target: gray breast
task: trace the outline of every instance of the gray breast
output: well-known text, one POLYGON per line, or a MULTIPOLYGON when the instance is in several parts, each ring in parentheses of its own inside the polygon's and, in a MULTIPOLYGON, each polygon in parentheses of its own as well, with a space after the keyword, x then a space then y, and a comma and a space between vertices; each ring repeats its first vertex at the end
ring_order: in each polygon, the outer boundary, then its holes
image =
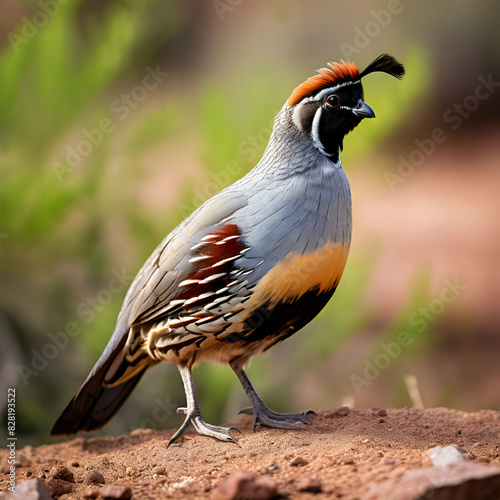
MULTIPOLYGON (((329 242, 334 242, 349 248, 351 237, 351 198, 349 182, 340 161, 336 165, 322 155, 320 160, 314 167, 291 176, 273 180, 267 179, 256 182, 251 179, 252 191, 247 205, 235 213, 232 219, 240 229, 247 245, 252 248, 235 264, 243 268, 256 270, 252 274, 252 281, 257 281, 267 272, 291 252, 300 254, 313 252, 329 242)), ((244 182, 238 187, 244 190, 244 182)))

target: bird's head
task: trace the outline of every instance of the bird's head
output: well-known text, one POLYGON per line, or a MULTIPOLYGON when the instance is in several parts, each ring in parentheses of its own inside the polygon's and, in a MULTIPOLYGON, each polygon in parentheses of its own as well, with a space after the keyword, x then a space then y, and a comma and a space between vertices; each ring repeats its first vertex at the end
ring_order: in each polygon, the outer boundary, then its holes
POLYGON ((364 102, 364 93, 361 79, 368 74, 375 72, 384 72, 400 79, 404 74, 404 67, 393 57, 387 54, 383 54, 378 57, 361 72, 355 64, 350 62, 328 63, 328 67, 317 70, 317 74, 309 78, 295 89, 286 103, 291 110, 294 124, 300 130, 309 136, 316 148, 334 161, 338 160, 339 150, 342 150, 343 138, 360 123, 363 118, 372 118, 376 115, 369 105, 364 102))

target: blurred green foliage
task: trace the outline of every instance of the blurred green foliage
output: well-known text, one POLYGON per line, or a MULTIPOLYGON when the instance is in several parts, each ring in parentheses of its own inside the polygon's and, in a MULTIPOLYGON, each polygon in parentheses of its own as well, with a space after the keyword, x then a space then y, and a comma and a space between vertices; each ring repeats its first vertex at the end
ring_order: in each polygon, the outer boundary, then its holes
MULTIPOLYGON (((117 121, 110 106, 125 85, 129 89, 141 81, 147 61, 155 61, 155 45, 143 24, 154 25, 154 6, 160 2, 110 3, 98 21, 90 17, 83 24, 78 2, 70 2, 33 39, 14 50, 7 46, 0 56, 0 139, 1 143, 0 232, 7 235, 0 248, 1 311, 11 325, 5 332, 6 342, 20 346, 21 356, 18 363, 33 370, 33 353, 42 353, 52 337, 74 323, 80 331, 48 364, 18 377, 18 432, 25 444, 47 441, 49 427, 81 383, 108 340, 126 290, 125 283, 117 293, 105 294, 116 271, 134 275, 149 253, 182 218, 182 211, 162 215, 162 223, 138 203, 137 188, 143 176, 137 167, 143 157, 181 128, 199 136, 203 145, 201 162, 209 175, 218 177, 220 190, 253 167, 266 146, 274 116, 293 86, 302 78, 290 70, 275 76, 272 89, 268 82, 269 71, 236 73, 230 89, 210 81, 199 86, 198 98, 189 103, 183 96, 160 104, 124 124, 117 121), (113 134, 102 133, 102 140, 75 164, 67 157, 69 144, 74 150, 88 131, 96 129, 104 118, 113 124, 113 134), (111 170, 116 158, 121 158, 119 173, 111 170)), ((319 318, 297 335, 253 363, 250 374, 261 394, 279 411, 297 407, 293 382, 311 372, 311 366, 328 367, 342 343, 367 327, 375 315, 359 306, 374 263, 355 253, 351 257, 339 290, 319 318)), ((365 84, 368 103, 385 116, 377 128, 365 126, 348 137, 343 161, 348 170, 357 155, 366 154, 392 132, 402 117, 400 109, 408 109, 427 83, 414 75, 424 75, 425 56, 416 49, 405 58, 408 74, 404 86, 393 83, 388 91, 375 91, 377 76, 365 84)), ((173 404, 184 404, 182 386, 174 368, 154 368, 114 421, 103 432, 123 432, 151 414, 154 398, 168 393, 173 404)), ((207 421, 235 418, 235 404, 247 405, 242 390, 233 398, 238 382, 229 369, 204 365, 194 372, 200 403, 207 421)), ((171 22, 155 30, 165 47, 186 22, 176 2, 170 2, 171 22)), ((186 187, 175 194, 180 205, 196 208, 192 189, 202 189, 203 179, 186 179, 186 187)), ((388 338, 402 326, 398 317, 385 334, 388 338)), ((408 307, 413 308, 417 299, 410 297, 408 307)), ((176 426, 174 419, 162 425, 176 426)))
MULTIPOLYGON (((119 4, 110 4, 98 23, 90 19, 82 28, 78 2, 71 2, 38 31, 35 38, 15 47, 6 46, 0 57, 0 139, 1 143, 0 228, 5 237, 1 249, 0 270, 2 286, 0 290, 1 310, 11 324, 4 333, 7 345, 20 345, 24 357, 18 361, 28 369, 18 380, 18 431, 28 443, 45 440, 52 421, 82 380, 110 334, 126 289, 105 300, 105 307, 97 307, 92 317, 81 315, 77 307, 106 287, 114 270, 121 270, 105 240, 117 221, 126 221, 125 230, 144 256, 160 239, 159 234, 137 206, 129 202, 137 175, 128 167, 118 190, 109 177, 112 135, 104 134, 88 156, 81 154, 77 161, 67 158, 68 149, 77 150, 79 142, 85 140, 85 131, 93 131, 102 119, 112 119, 107 96, 116 94, 123 78, 134 78, 134 53, 145 44, 135 22, 145 10, 146 5, 125 8, 119 4), (83 331, 46 364, 38 358, 51 342, 47 334, 58 335, 70 321, 76 322, 83 331), (61 384, 61 374, 68 374, 69 385, 61 384)), ((169 134, 164 122, 172 122, 171 113, 160 115, 162 109, 130 126, 123 148, 131 160, 159 137, 150 131, 160 128, 163 138, 169 134)), ((166 41, 173 36, 180 25, 165 26, 162 35, 166 41)), ((138 263, 125 260, 125 265, 138 269, 138 263)), ((2 354, 3 362, 10 354, 6 348, 2 354)))

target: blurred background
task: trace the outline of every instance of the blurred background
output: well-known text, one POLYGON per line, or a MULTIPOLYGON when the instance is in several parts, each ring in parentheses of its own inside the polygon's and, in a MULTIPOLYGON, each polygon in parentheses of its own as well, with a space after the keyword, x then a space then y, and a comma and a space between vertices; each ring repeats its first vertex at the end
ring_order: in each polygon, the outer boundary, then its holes
MULTIPOLYGON (((163 237, 205 200, 255 166, 268 141, 274 116, 295 87, 330 60, 351 59, 362 68, 384 51, 403 61, 408 72, 402 82, 378 73, 364 80, 365 99, 377 113, 377 120, 366 120, 345 141, 342 159, 352 185, 354 226, 351 254, 337 294, 317 319, 296 335, 252 362, 249 373, 258 391, 273 409, 281 411, 336 407, 345 404, 357 407, 445 406, 472 411, 500 406, 500 303, 500 139, 500 48, 497 24, 500 14, 499 2, 446 1, 435 3, 377 0, 368 6, 346 1, 279 1, 258 4, 242 0, 191 1, 171 0, 117 1, 3 0, 0 11, 0 403, 4 420, 7 387, 17 387, 17 433, 21 445, 49 442, 49 428, 81 384, 108 341, 127 288, 139 268, 163 237)), ((175 408, 185 403, 182 384, 175 366, 163 365, 151 369, 122 409, 100 434, 121 434, 137 427, 170 428, 180 424, 175 408)), ((194 371, 195 383, 204 418, 211 423, 237 421, 236 411, 247 404, 246 397, 230 368, 204 365, 194 371)))

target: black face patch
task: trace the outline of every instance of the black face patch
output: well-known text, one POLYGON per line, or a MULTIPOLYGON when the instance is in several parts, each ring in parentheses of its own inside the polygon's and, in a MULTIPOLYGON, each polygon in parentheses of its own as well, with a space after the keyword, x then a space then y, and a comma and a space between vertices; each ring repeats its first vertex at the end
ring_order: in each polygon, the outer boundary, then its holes
MULTIPOLYGON (((360 99, 364 99, 364 95, 363 88, 360 81, 356 83, 351 85, 344 86, 334 92, 340 99, 340 106, 346 106, 352 108, 356 107, 360 99)), ((323 104, 325 104, 328 96, 326 96, 323 104)))
POLYGON ((338 161, 338 152, 342 150, 343 142, 343 138, 361 122, 362 118, 353 114, 352 109, 357 107, 360 99, 363 99, 363 90, 361 82, 343 87, 333 93, 338 96, 339 101, 337 106, 332 106, 328 104, 328 96, 326 96, 322 104, 322 109, 317 131, 319 140, 325 152, 330 156, 333 161, 338 161))
MULTIPOLYGON (((307 133, 311 133, 312 125, 316 112, 320 106, 331 111, 331 107, 327 104, 328 98, 333 95, 329 93, 320 100, 318 101, 311 101, 303 103, 297 108, 294 114, 294 119, 301 129, 307 133)), ((361 83, 359 82, 341 88, 333 93, 339 97, 339 106, 346 106, 352 108, 356 107, 360 98, 363 99, 363 89, 361 83)))

